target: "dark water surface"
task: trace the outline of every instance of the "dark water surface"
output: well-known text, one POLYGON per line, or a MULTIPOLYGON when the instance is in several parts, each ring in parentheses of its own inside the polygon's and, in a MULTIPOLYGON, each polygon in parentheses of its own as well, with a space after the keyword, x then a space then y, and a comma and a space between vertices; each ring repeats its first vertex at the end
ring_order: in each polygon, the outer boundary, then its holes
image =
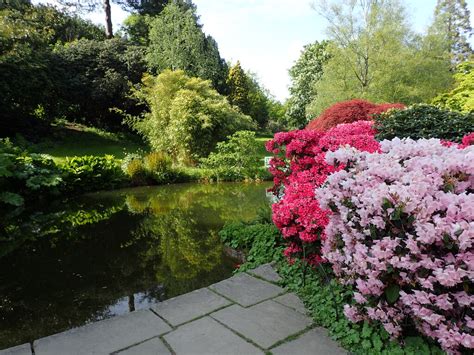
POLYGON ((270 184, 249 184, 229 183, 224 184, 186 184, 128 189, 86 195, 72 201, 54 203, 24 218, 25 222, 11 231, 16 237, 10 241, 0 241, 0 349, 16 345, 88 323, 148 307, 163 300, 213 283, 230 276, 237 262, 225 254, 217 233, 226 221, 253 219, 258 209, 268 205, 264 191, 270 184))

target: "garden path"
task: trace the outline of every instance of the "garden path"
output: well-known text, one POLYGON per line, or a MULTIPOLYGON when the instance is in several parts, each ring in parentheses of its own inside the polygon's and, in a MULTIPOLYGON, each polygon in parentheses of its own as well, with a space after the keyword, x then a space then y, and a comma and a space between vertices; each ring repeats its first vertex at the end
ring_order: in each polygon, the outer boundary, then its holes
POLYGON ((306 315, 306 309, 298 297, 277 285, 280 277, 268 263, 246 273, 238 274, 228 279, 198 290, 164 301, 147 310, 136 311, 123 316, 116 317, 36 340, 31 344, 26 344, 0 351, 0 355, 31 355, 34 348, 34 355, 71 355, 88 354, 147 355, 157 354, 210 355, 236 354, 243 355, 257 354, 290 355, 337 355, 347 353, 328 337, 324 329, 314 327, 311 318, 306 315))

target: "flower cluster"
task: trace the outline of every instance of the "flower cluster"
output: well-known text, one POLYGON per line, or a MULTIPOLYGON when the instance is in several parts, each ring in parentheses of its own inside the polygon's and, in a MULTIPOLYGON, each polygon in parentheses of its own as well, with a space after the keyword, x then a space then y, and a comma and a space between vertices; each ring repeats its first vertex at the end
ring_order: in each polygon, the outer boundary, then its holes
POLYGON ((347 147, 326 154, 326 162, 337 172, 329 176, 323 186, 316 190, 316 196, 322 209, 332 210, 325 231, 326 237, 322 249, 323 255, 332 265, 334 273, 341 281, 354 287, 354 305, 346 305, 345 314, 349 319, 356 322, 365 319, 379 321, 393 337, 401 336, 409 326, 414 326, 422 333, 437 340, 449 354, 474 349, 474 179, 474 145, 470 145, 474 137, 471 133, 460 146, 448 146, 437 139, 415 141, 408 139, 381 142, 380 152, 374 154, 347 147))
POLYGON ((296 257, 303 258, 311 264, 316 265, 322 261, 320 250, 321 242, 325 237, 324 229, 328 222, 328 211, 320 208, 319 204, 314 194, 315 189, 323 184, 328 175, 340 169, 326 163, 325 156, 327 152, 336 150, 340 147, 347 145, 363 151, 374 152, 379 149, 379 144, 375 140, 371 122, 359 121, 354 123, 340 125, 324 133, 307 130, 302 130, 276 134, 273 140, 267 142, 267 150, 277 155, 270 163, 270 171, 274 177, 274 193, 281 197, 279 201, 273 205, 273 220, 289 243, 284 255, 290 258, 296 257))

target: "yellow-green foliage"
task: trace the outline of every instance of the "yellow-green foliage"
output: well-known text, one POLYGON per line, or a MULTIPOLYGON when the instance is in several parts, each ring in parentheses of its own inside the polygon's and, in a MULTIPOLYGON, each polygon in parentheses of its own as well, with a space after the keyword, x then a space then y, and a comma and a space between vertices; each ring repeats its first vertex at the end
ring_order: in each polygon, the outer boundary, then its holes
POLYGON ((452 110, 459 111, 466 113, 474 111, 474 61, 468 61, 458 65, 456 74, 454 75, 455 83, 454 89, 449 92, 440 95, 435 98, 432 103, 438 106, 452 110))
POLYGON ((172 167, 172 161, 168 156, 161 152, 152 152, 144 156, 144 161, 145 169, 151 172, 165 172, 169 171, 172 167))
POLYGON ((147 172, 144 165, 143 161, 140 159, 132 159, 126 166, 125 172, 129 177, 131 180, 133 184, 140 185, 145 183, 147 178, 147 172))
POLYGON ((131 122, 132 126, 147 139, 154 150, 165 152, 176 162, 187 164, 192 164, 200 158, 208 155, 214 148, 217 143, 236 131, 244 129, 255 129, 255 125, 249 117, 239 112, 230 105, 226 98, 213 89, 209 81, 196 78, 189 77, 181 70, 174 71, 166 70, 156 77, 148 75, 144 77, 142 89, 135 94, 148 104, 150 111, 143 119, 131 122))

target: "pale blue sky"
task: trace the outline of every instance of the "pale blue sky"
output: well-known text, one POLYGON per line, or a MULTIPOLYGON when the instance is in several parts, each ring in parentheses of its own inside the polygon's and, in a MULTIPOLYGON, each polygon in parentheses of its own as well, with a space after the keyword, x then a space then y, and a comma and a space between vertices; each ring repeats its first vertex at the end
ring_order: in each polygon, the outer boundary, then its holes
MULTIPOLYGON (((321 40, 325 38, 325 21, 311 7, 312 0, 194 0, 205 32, 211 35, 217 40, 221 54, 225 59, 233 62, 240 60, 244 68, 256 73, 265 87, 269 89, 278 99, 282 100, 288 97, 288 86, 290 82, 288 74, 288 70, 298 57, 303 45, 316 40, 321 40)), ((430 23, 435 5, 437 0, 405 0, 411 22, 417 31, 422 32, 430 23)), ((118 29, 119 25, 128 14, 115 5, 112 6, 112 18, 115 26, 114 31, 118 29)), ((85 16, 98 23, 103 23, 103 15, 100 11, 85 16)), ((471 23, 474 19, 474 0, 467 0, 468 5, 471 12, 471 23)), ((37 3, 56 2, 53 0, 33 0, 37 3)))

